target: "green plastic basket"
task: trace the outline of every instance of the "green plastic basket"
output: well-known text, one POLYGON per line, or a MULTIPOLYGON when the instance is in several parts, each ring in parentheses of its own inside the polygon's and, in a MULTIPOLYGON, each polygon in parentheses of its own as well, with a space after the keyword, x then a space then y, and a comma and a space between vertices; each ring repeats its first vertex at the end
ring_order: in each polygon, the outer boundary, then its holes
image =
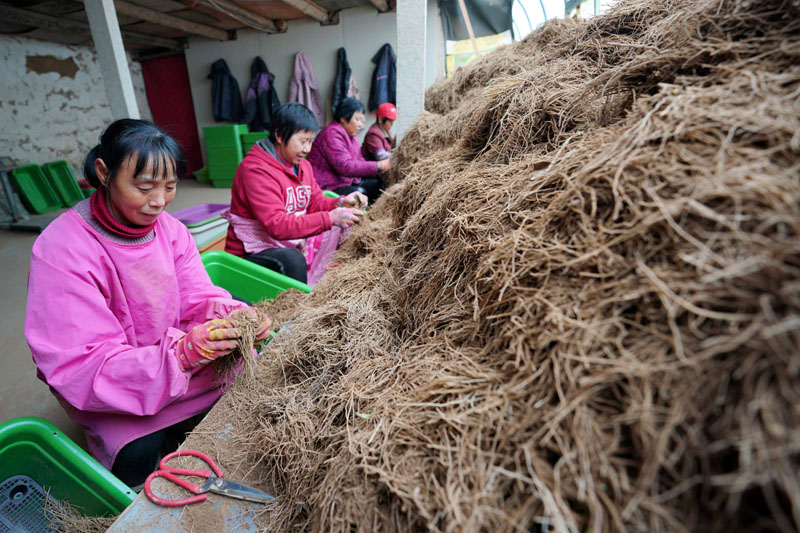
POLYGON ((239 124, 237 125, 205 126, 203 130, 205 145, 209 147, 241 146, 240 135, 248 133, 247 124, 239 124))
POLYGON ((331 198, 338 198, 341 196, 340 195, 332 191, 328 190, 324 190, 323 193, 324 196, 331 198))
POLYGON ((21 475, 29 476, 54 498, 72 505, 86 516, 112 516, 120 513, 135 499, 136 493, 128 487, 49 422, 41 418, 23 417, 0 424, 0 481, 21 475))
POLYGON ((63 207, 71 207, 85 198, 77 182, 71 169, 66 161, 61 160, 44 164, 42 168, 51 186, 58 195, 63 207))
POLYGON ((49 183, 41 167, 36 164, 30 164, 13 169, 10 173, 11 182, 18 193, 26 209, 37 214, 43 214, 58 209, 62 207, 61 201, 58 196, 49 183))
POLYGON ((81 189, 82 194, 84 198, 89 198, 94 193, 96 189, 94 188, 90 188, 86 189, 81 189))
POLYGON ((243 154, 247 154, 254 144, 260 140, 265 138, 269 135, 269 131, 262 131, 258 132, 245 133, 240 136, 243 154))
POLYGON ((201 184, 208 184, 210 181, 209 173, 209 169, 207 166, 195 171, 193 174, 197 182, 201 184))
POLYGON ((201 254, 202 261, 213 284, 225 289, 237 298, 253 303, 264 300, 272 299, 282 292, 289 289, 297 289, 307 293, 313 291, 311 286, 284 275, 228 253, 220 251, 209 251, 201 254))

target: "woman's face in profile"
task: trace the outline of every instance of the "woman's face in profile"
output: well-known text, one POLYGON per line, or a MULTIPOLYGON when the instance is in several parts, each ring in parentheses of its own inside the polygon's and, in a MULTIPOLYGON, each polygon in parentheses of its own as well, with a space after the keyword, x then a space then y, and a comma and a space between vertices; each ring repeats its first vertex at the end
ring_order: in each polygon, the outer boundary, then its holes
POLYGON ((353 137, 364 128, 364 113, 360 111, 356 111, 351 118, 350 121, 346 121, 341 117, 340 122, 350 137, 353 137))

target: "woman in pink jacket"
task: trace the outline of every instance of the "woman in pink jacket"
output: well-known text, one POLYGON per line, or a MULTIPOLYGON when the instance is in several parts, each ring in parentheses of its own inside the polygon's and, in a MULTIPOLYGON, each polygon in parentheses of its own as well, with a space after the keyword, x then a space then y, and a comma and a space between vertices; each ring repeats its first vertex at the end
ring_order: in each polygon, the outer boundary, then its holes
MULTIPOLYGON (((44 380, 71 418, 84 429, 91 455, 131 487, 139 486, 156 466, 160 457, 175 448, 222 394, 212 361, 232 351, 240 333, 226 318, 232 311, 246 306, 210 282, 188 229, 163 210, 174 198, 178 178, 186 170, 179 144, 150 122, 125 119, 112 123, 101 136, 101 143, 87 155, 84 173, 97 192, 52 222, 33 245, 29 277, 25 332, 40 379, 44 380)), ((259 338, 268 336, 269 319, 259 328, 259 338)))
POLYGON ((334 114, 334 121, 321 130, 314 141, 308 159, 313 169, 316 180, 320 187, 344 195, 357 191, 367 196, 371 204, 381 194, 382 184, 379 173, 388 169, 390 164, 389 158, 379 161, 367 161, 363 158, 357 134, 364 126, 364 106, 356 98, 347 98, 340 103, 334 114))
POLYGON ((230 221, 225 251, 313 286, 322 276, 345 231, 358 221, 362 211, 357 208, 368 201, 361 193, 355 192, 337 199, 326 197, 315 181, 310 164, 305 158, 311 148, 317 126, 313 113, 300 103, 292 102, 280 107, 274 116, 269 138, 263 139, 253 146, 238 167, 233 181, 231 207, 223 216, 230 221))

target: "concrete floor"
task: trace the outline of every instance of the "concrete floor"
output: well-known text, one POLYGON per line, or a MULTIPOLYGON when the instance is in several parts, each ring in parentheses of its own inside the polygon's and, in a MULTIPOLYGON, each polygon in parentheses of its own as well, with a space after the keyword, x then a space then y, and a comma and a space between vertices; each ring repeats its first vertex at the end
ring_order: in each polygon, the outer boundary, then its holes
MULTIPOLYGON (((0 357, 0 423, 22 416, 37 416, 50 421, 78 444, 85 448, 85 441, 80 428, 69 419, 46 385, 36 377, 36 370, 24 334, 24 324, 28 273, 31 249, 38 234, 31 232, 18 232, 0 229, 0 345, 2 349, 0 357)), ((181 181, 175 200, 166 209, 170 212, 203 203, 230 203, 231 189, 218 189, 196 183, 193 179, 181 181)))

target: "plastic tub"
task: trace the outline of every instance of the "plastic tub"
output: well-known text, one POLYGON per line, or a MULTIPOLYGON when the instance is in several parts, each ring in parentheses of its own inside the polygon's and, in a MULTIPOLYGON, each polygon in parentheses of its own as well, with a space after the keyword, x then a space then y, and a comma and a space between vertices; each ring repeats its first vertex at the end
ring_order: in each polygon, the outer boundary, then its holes
POLYGON ((197 247, 202 248, 214 241, 227 234, 229 224, 227 220, 218 217, 217 219, 205 224, 189 228, 190 233, 194 239, 197 247))
POLYGON ((339 198, 340 195, 339 194, 329 190, 324 190, 323 193, 324 196, 331 198, 339 198))
POLYGON ((66 161, 61 160, 47 163, 42 166, 44 172, 48 179, 51 186, 59 196, 63 207, 71 207, 85 198, 77 182, 71 169, 66 161))
POLYGON ((122 512, 135 498, 135 493, 49 422, 41 418, 25 417, 5 422, 0 427, 0 482, 15 476, 29 476, 55 499, 69 503, 77 508, 86 516, 116 515, 122 512))
POLYGON ((264 300, 272 299, 282 292, 288 289, 297 289, 307 293, 313 291, 311 286, 279 273, 263 267, 239 257, 222 251, 209 251, 201 254, 202 261, 211 279, 212 283, 225 289, 237 298, 253 303, 264 300))
POLYGON ((190 228, 201 226, 215 221, 220 220, 220 214, 230 208, 230 204, 204 203, 176 211, 170 214, 190 228))
POLYGON ((28 210, 38 214, 43 214, 58 209, 62 206, 61 201, 49 183, 43 171, 39 165, 33 164, 29 164, 11 170, 10 174, 11 182, 19 194, 24 205, 28 210))
POLYGON ((197 170, 193 173, 195 180, 199 183, 204 184, 208 184, 210 181, 209 174, 209 170, 207 166, 201 169, 197 170))

